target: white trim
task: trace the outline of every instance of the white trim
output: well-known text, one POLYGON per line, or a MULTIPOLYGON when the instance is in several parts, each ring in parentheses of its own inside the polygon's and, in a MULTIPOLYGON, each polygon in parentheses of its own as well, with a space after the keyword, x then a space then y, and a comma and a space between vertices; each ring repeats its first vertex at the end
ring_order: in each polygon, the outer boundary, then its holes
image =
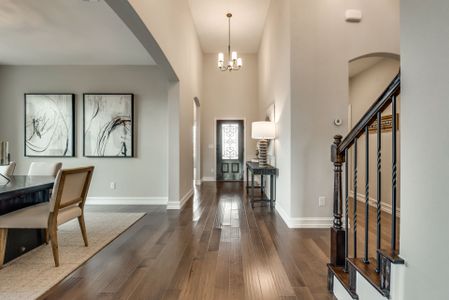
POLYGON ((220 121, 243 121, 243 127, 244 125, 243 132, 244 138, 243 145, 244 149, 243 158, 243 176, 244 180, 246 178, 246 174, 247 146, 247 138, 246 134, 247 126, 247 118, 245 117, 219 117, 214 119, 214 160, 215 170, 214 168, 215 173, 214 180, 212 181, 216 181, 217 173, 217 160, 216 155, 217 151, 216 146, 217 148, 217 122, 220 121))
POLYGON ((278 204, 276 204, 276 209, 282 218, 286 225, 290 228, 328 228, 332 227, 333 218, 329 217, 308 217, 294 218, 290 217, 284 209, 278 204))
MULTIPOLYGON (((392 214, 392 208, 391 204, 385 202, 381 202, 381 210, 389 214, 392 214)), ((361 193, 357 193, 357 199, 360 203, 361 202, 365 203, 366 197, 365 195, 361 193)), ((369 198, 369 205, 372 207, 376 208, 377 206, 377 199, 370 197, 369 198)), ((400 217, 400 208, 397 208, 397 216, 400 217)), ((354 193, 353 191, 350 191, 350 197, 352 198, 354 193)))
POLYGON ((183 196, 179 202, 177 201, 168 201, 167 206, 167 210, 178 210, 183 208, 183 207, 189 199, 193 196, 194 192, 193 188, 192 188, 183 196))
POLYGON ((202 180, 202 182, 212 182, 216 181, 216 178, 214 177, 203 177, 202 180))
POLYGON ((194 179, 194 184, 197 185, 201 185, 202 184, 202 180, 200 179, 196 179, 195 181, 194 179))
POLYGON ((168 197, 87 197, 86 202, 87 205, 166 205, 168 201, 168 197))
MULTIPOLYGON (((215 177, 203 177, 201 180, 201 182, 215 182, 217 181, 215 177)), ((246 181, 245 177, 244 180, 240 181, 233 181, 236 182, 246 182, 246 181)), ((256 177, 255 182, 258 183, 259 183, 259 180, 258 182, 256 177)), ((231 180, 230 182, 232 182, 231 180)))

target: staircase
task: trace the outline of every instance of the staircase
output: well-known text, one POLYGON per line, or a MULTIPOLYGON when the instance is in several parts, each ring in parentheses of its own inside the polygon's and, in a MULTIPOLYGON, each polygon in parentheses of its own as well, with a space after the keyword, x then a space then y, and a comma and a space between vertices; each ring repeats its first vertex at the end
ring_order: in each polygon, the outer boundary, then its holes
POLYGON ((339 135, 335 136, 331 149, 331 160, 334 166, 333 225, 331 229, 331 241, 330 262, 328 266, 328 289, 335 295, 338 300, 353 299, 359 299, 363 300, 395 298, 394 276, 399 276, 404 260, 399 257, 397 214, 398 210, 397 181, 398 174, 397 153, 397 133, 398 129, 397 106, 397 98, 400 93, 400 74, 398 74, 386 89, 344 139, 339 135), (382 232, 386 229, 381 226, 382 211, 382 151, 391 151, 392 156, 391 171, 392 176, 391 189, 391 235, 389 243, 382 243, 382 232), (376 190, 371 192, 369 182, 369 160, 370 156, 369 137, 373 130, 376 135, 376 190), (391 128, 391 149, 382 149, 382 129, 391 128), (360 197, 357 191, 358 184, 364 184, 364 200, 362 213, 357 213, 358 202, 360 197), (375 217, 375 241, 369 241, 369 218, 375 217), (358 166, 361 162, 365 164, 365 179, 363 183, 358 181, 358 166), (361 139, 365 140, 365 153, 361 155, 357 151, 357 144, 361 139), (363 239, 359 239, 357 219, 361 217, 364 225, 362 234, 363 239), (391 121, 384 121, 383 114, 390 105, 392 110, 391 121), (375 198, 375 215, 370 214, 370 199, 375 198), (375 257, 369 257, 370 242, 375 244, 375 257), (350 170, 350 161, 352 174, 351 183, 349 178, 350 170), (354 188, 350 192, 350 183, 354 188))

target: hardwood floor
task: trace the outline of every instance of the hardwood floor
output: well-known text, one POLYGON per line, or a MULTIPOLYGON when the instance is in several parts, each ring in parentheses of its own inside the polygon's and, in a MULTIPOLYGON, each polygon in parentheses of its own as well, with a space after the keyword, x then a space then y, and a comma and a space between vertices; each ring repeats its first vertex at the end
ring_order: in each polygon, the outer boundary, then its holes
POLYGON ((197 190, 194 198, 180 211, 167 211, 161 207, 88 207, 89 211, 148 211, 147 215, 64 280, 45 294, 42 299, 297 299, 310 300, 333 299, 326 286, 329 245, 329 229, 289 229, 276 212, 271 212, 268 207, 251 208, 248 204, 242 183, 212 183, 205 183, 197 190))
MULTIPOLYGON (((362 258, 364 255, 365 239, 365 226, 366 222, 365 217, 365 211, 366 207, 364 202, 360 201, 357 201, 357 257, 362 258)), ((376 245, 377 221, 377 211, 375 207, 369 206, 368 244, 368 258, 376 258, 377 249, 376 245)), ((381 210, 381 249, 390 250, 391 248, 392 218, 392 214, 381 210)), ((354 257, 353 244, 353 211, 354 203, 353 198, 350 198, 349 213, 349 223, 350 227, 349 232, 349 257, 354 257)), ((396 239, 397 249, 399 249, 400 227, 400 219, 397 215, 396 221, 397 225, 396 234, 396 239)))

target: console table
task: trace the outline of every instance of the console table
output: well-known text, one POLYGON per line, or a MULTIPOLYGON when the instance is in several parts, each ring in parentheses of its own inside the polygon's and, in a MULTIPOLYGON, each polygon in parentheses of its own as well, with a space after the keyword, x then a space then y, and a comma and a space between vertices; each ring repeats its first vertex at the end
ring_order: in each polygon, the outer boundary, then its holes
POLYGON ((276 188, 276 176, 278 173, 278 169, 270 165, 261 166, 257 163, 248 161, 246 164, 246 183, 246 191, 248 195, 251 188, 250 198, 249 197, 252 208, 255 202, 269 202, 271 208, 274 208, 276 199, 275 200, 276 188), (270 198, 267 198, 265 194, 265 183, 264 176, 270 176, 270 198), (254 180, 255 175, 260 175, 261 179, 260 186, 255 187, 254 180), (261 197, 256 199, 254 193, 255 189, 260 189, 261 193, 261 197), (249 175, 251 172, 251 181, 249 181, 249 175))
MULTIPOLYGON (((10 212, 43 202, 49 201, 50 195, 49 191, 53 188, 55 177, 49 176, 10 176, 10 182, 4 185, 0 185, 0 215, 6 214, 10 212)), ((44 230, 38 229, 10 229, 8 233, 4 263, 9 261, 38 246, 45 242, 45 235, 44 230)))

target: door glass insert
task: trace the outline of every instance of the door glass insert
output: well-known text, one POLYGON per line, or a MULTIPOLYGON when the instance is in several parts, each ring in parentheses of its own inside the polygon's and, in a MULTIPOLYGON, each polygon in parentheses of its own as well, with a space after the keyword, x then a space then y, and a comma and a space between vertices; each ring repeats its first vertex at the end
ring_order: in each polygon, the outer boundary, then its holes
POLYGON ((221 131, 222 129, 222 160, 235 160, 239 159, 239 124, 222 124, 221 131))

